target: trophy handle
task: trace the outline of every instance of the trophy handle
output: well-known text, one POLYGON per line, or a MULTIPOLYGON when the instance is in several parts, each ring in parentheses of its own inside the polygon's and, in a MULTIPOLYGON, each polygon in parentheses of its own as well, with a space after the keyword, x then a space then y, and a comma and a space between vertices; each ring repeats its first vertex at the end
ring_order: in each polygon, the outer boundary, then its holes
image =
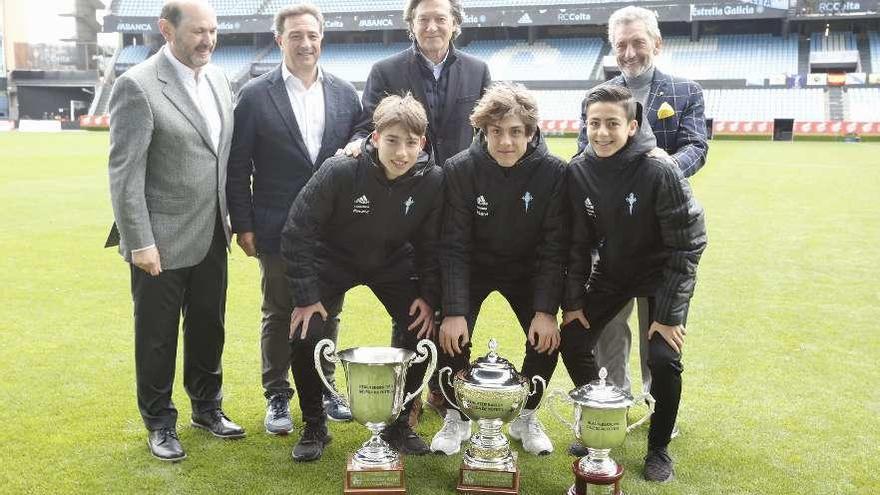
POLYGON ((417 343, 417 357, 409 365, 422 363, 430 356, 431 359, 424 374, 422 382, 418 389, 413 392, 406 395, 403 404, 405 405, 414 398, 419 396, 430 379, 436 367, 438 354, 436 347, 430 340, 423 339, 417 343))
POLYGON ((340 360, 335 353, 335 343, 330 339, 323 339, 317 343, 314 352, 314 362, 315 368, 320 379, 323 384, 329 392, 341 400, 349 408, 349 401, 343 395, 339 393, 337 389, 327 381, 321 366, 321 357, 336 364, 340 364, 340 360))
POLYGON ((544 402, 548 394, 546 392, 546 381, 540 376, 536 375, 531 378, 532 389, 529 394, 529 398, 533 396, 538 392, 538 384, 540 383, 541 387, 542 395, 540 402, 535 406, 535 410, 539 409, 544 402))
POLYGON ((629 433, 640 426, 648 420, 653 414, 655 409, 655 405, 656 401, 650 393, 646 393, 635 399, 637 403, 638 402, 643 400, 647 403, 648 407, 648 412, 641 418, 632 424, 627 427, 627 433, 629 433))
POLYGON ((559 413, 555 405, 560 402, 564 402, 569 404, 573 404, 570 398, 563 392, 559 390, 555 390, 548 395, 552 396, 549 402, 549 409, 552 415, 560 422, 566 426, 577 435, 577 428, 575 424, 568 421, 561 415, 559 413))
POLYGON ((441 392, 444 397, 451 406, 455 409, 461 412, 461 410, 457 404, 450 397, 447 393, 444 387, 444 374, 448 375, 448 382, 451 388, 453 387, 452 382, 452 376, 453 372, 451 368, 448 366, 441 369, 438 373, 438 385, 441 392))

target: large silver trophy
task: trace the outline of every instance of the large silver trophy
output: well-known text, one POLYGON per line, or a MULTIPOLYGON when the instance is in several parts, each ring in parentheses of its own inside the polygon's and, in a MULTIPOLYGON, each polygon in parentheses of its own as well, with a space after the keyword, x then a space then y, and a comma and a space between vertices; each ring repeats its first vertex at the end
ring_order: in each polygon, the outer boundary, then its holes
POLYGON ((528 398, 538 392, 538 383, 544 391, 547 383, 538 375, 529 380, 518 372, 510 362, 497 354, 497 342, 492 338, 489 342, 489 354, 477 359, 467 368, 458 372, 452 377, 452 368, 446 367, 439 371, 439 383, 441 391, 449 403, 469 419, 477 421, 479 428, 472 436, 463 457, 457 489, 461 493, 502 494, 517 494, 519 490, 519 474, 515 452, 511 451, 509 442, 502 430, 503 424, 516 418, 524 407, 528 398), (451 383, 456 401, 452 400, 446 390, 445 383, 451 383))
POLYGON ((574 405, 574 423, 569 422, 553 411, 555 417, 573 430, 576 437, 587 448, 588 454, 574 462, 572 469, 575 476, 575 484, 570 487, 567 495, 589 495, 593 494, 614 495, 621 495, 620 480, 623 476, 623 468, 610 457, 610 450, 623 444, 628 430, 627 423, 627 410, 633 403, 633 399, 629 393, 606 381, 607 371, 604 367, 599 370, 599 379, 572 390, 566 395, 561 392, 554 393, 554 397, 574 405))
POLYGON ((364 493, 364 490, 380 490, 384 494, 402 494, 406 492, 402 457, 399 453, 380 437, 380 433, 399 416, 405 404, 420 394, 436 367, 437 353, 435 345, 427 340, 421 340, 417 345, 417 352, 391 347, 361 347, 346 349, 336 354, 333 340, 324 339, 317 343, 314 353, 315 367, 324 386, 333 394, 341 399, 350 409, 354 420, 366 426, 372 434, 356 453, 349 457, 346 473, 344 493, 364 493), (327 381, 321 366, 321 357, 329 361, 341 364, 346 376, 347 395, 343 395, 327 381), (408 368, 431 358, 422 382, 417 390, 405 395, 405 382, 408 368))

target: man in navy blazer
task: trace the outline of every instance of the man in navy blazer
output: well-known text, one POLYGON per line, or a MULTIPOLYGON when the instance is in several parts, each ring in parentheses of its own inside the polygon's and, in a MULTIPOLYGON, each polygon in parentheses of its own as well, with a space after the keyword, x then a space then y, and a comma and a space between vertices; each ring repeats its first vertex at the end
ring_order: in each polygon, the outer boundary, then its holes
MULTIPOLYGON (((680 169, 684 177, 691 177, 704 165, 708 149, 702 88, 696 82, 664 73, 654 67, 654 59, 661 51, 662 39, 655 12, 639 7, 629 6, 615 11, 609 19, 608 38, 622 74, 602 84, 625 86, 631 90, 644 109, 640 131, 642 139, 654 139, 657 147, 654 153, 668 156, 680 169)), ((631 332, 627 322, 634 306, 631 301, 606 327, 596 346, 596 365, 607 368, 610 382, 629 390, 630 386, 628 360, 631 343, 631 332)), ((640 358, 644 393, 650 392, 651 374, 647 364, 648 352, 648 315, 647 300, 639 299, 640 358)), ((664 451, 648 460, 646 469, 657 472, 664 478, 667 466, 664 451)), ((578 156, 587 147, 585 98, 581 105, 581 130, 578 139, 578 156)), ((672 435, 677 434, 677 426, 672 435)))
MULTIPOLYGON (((244 253, 259 258, 262 277, 262 382, 268 402, 265 423, 267 433, 286 434, 293 429, 288 405, 293 392, 289 382, 290 354, 288 340, 290 316, 295 305, 285 275, 285 265, 280 254, 281 233, 290 207, 299 192, 323 162, 345 146, 351 137, 361 109, 356 91, 351 84, 318 67, 324 23, 322 13, 312 6, 302 4, 281 9, 275 16, 276 41, 283 55, 283 62, 274 70, 250 81, 241 89, 235 112, 235 126, 229 163, 227 192, 232 228, 244 253)), ((330 321, 335 322, 340 308, 328 308, 330 321)), ((330 323, 327 336, 335 340, 337 325, 330 323)), ((323 424, 323 418, 303 418, 307 421, 323 424)), ((350 413, 340 409, 341 419, 350 419, 350 413)))

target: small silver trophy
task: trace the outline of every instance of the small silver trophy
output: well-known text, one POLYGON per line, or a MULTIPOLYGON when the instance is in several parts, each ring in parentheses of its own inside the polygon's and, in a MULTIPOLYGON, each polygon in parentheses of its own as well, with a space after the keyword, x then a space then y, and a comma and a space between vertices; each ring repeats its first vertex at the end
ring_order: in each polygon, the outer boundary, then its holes
POLYGON ((588 454, 574 462, 572 469, 575 476, 575 484, 570 487, 567 495, 583 495, 594 494, 621 495, 619 483, 623 475, 623 468, 610 457, 610 450, 623 444, 627 433, 627 410, 634 403, 630 394, 606 381, 607 371, 604 367, 599 370, 599 379, 572 390, 566 395, 561 392, 554 393, 554 397, 574 405, 574 423, 569 422, 552 410, 557 419, 572 429, 576 437, 587 448, 588 454))
POLYGON ((405 404, 420 394, 436 367, 437 353, 435 345, 427 340, 421 340, 417 345, 417 352, 391 347, 360 347, 347 349, 335 354, 335 346, 332 340, 324 339, 317 343, 314 353, 315 368, 325 387, 349 407, 355 421, 366 426, 372 434, 356 453, 349 457, 346 473, 344 493, 362 493, 366 489, 382 490, 383 494, 402 494, 406 492, 402 457, 380 435, 384 428, 398 417, 405 404), (341 364, 346 376, 347 397, 342 395, 326 380, 321 365, 321 356, 329 361, 341 364), (420 387, 412 393, 405 395, 405 381, 408 368, 431 358, 420 387))
POLYGON ((449 403, 470 419, 477 421, 479 428, 472 436, 463 457, 457 490, 461 493, 476 493, 497 495, 517 494, 519 490, 519 473, 515 452, 511 451, 508 440, 502 431, 503 424, 516 418, 525 406, 527 399, 538 391, 538 384, 545 390, 546 382, 539 376, 532 377, 531 386, 529 380, 518 372, 510 362, 497 354, 497 341, 493 338, 489 342, 489 354, 477 359, 467 368, 458 372, 452 377, 452 369, 448 367, 441 369, 438 376, 441 391, 449 403), (443 384, 451 383, 456 401, 450 398, 443 384))

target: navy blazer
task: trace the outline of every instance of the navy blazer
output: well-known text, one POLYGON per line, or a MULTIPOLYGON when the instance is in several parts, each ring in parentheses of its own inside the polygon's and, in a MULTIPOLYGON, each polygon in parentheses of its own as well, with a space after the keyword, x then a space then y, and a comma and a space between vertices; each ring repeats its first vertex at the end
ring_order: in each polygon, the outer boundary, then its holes
MULTIPOLYGON (((708 149, 702 88, 697 82, 672 76, 655 69, 647 101, 647 110, 645 114, 655 136, 658 146, 671 155, 685 177, 691 177, 704 165, 708 149), (663 119, 658 119, 658 110, 663 103, 667 103, 674 109, 674 115, 663 119)), ((581 105, 580 133, 578 137, 578 156, 587 146, 586 125, 585 98, 581 105)), ((623 76, 619 75, 602 84, 626 86, 623 76)))
POLYGON ((312 162, 293 111, 279 64, 277 68, 250 81, 242 87, 234 113, 234 131, 228 167, 227 196, 233 232, 255 232, 257 251, 264 253, 279 253, 281 232, 291 205, 300 191, 320 165, 350 140, 361 113, 361 106, 354 87, 349 83, 325 71, 323 80, 325 123, 321 146, 316 162, 312 162))
MULTIPOLYGON (((429 114, 426 149, 433 153, 436 165, 442 166, 446 160, 469 146, 475 133, 469 121, 470 113, 491 82, 488 64, 451 46, 455 60, 447 67, 449 80, 444 107, 444 115, 439 116, 440 125, 435 130, 430 124, 433 120, 429 114)), ((420 55, 414 45, 409 48, 375 63, 368 77, 363 94, 363 113, 355 134, 355 138, 367 138, 373 129, 373 112, 380 101, 385 97, 392 94, 402 95, 409 91, 424 106, 426 113, 430 112, 425 94, 423 78, 420 73, 420 55)))

